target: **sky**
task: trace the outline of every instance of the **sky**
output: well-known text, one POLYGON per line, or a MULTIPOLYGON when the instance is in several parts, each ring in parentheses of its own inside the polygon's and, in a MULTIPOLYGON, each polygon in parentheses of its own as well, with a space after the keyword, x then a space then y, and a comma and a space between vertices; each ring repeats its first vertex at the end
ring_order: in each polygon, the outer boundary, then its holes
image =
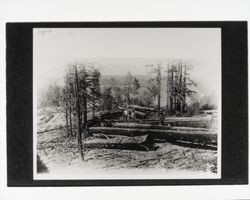
POLYGON ((94 62, 103 75, 124 75, 129 71, 134 75, 146 75, 150 74, 150 69, 144 65, 161 63, 163 68, 167 67, 167 63, 174 59, 181 59, 186 60, 192 63, 194 67, 191 74, 192 78, 198 83, 205 93, 214 93, 215 97, 219 96, 221 77, 221 34, 219 28, 39 28, 33 30, 33 57, 34 77, 38 90, 46 88, 50 84, 54 82, 62 82, 65 71, 70 64, 77 63, 90 63, 94 62))

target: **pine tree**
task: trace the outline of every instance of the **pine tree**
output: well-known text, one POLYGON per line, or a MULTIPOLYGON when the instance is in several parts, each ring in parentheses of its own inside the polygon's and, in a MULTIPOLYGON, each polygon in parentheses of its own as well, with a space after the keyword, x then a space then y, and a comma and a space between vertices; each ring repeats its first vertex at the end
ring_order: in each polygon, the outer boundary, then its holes
POLYGON ((102 94, 102 105, 101 103, 102 107, 101 105, 102 110, 112 110, 113 108, 113 103, 112 88, 110 87, 106 88, 104 88, 102 94))
POLYGON ((89 106, 92 111, 92 117, 96 116, 95 115, 96 109, 97 111, 100 105, 100 99, 101 95, 100 86, 100 79, 101 75, 99 71, 97 69, 93 68, 89 71, 88 76, 88 80, 89 98, 89 106))
POLYGON ((133 75, 132 84, 131 92, 132 94, 132 100, 134 105, 138 99, 139 92, 138 91, 141 86, 140 87, 139 80, 134 76, 133 75))
POLYGON ((154 88, 154 92, 158 95, 156 95, 157 97, 157 106, 158 116, 160 115, 161 105, 161 92, 162 76, 162 68, 160 63, 155 66, 156 65, 146 65, 152 68, 151 73, 153 77, 149 80, 149 84, 150 83, 152 88, 154 88))
POLYGON ((76 136, 77 136, 79 155, 81 160, 84 160, 83 152, 82 135, 86 126, 87 122, 87 80, 86 82, 87 73, 85 69, 84 65, 79 65, 75 64, 66 72, 65 79, 64 95, 65 103, 67 109, 65 114, 67 119, 65 124, 71 128, 68 131, 68 135, 72 135, 72 128, 73 130, 72 121, 72 114, 73 112, 76 117, 76 122, 77 132, 76 136))
POLYGON ((77 135, 78 147, 80 158, 83 162, 84 158, 83 154, 82 137, 82 130, 81 128, 82 124, 81 113, 80 96, 79 84, 78 75, 78 70, 76 64, 74 67, 75 83, 75 96, 76 102, 75 100, 76 105, 75 106, 77 117, 77 135))
POLYGON ((196 92, 192 90, 191 91, 191 87, 196 85, 196 83, 195 82, 191 80, 188 71, 192 70, 192 66, 182 62, 183 61, 178 61, 170 65, 168 65, 167 76, 167 106, 168 110, 172 113, 182 113, 186 112, 187 98, 191 96, 196 92))
POLYGON ((124 92, 127 104, 127 105, 131 104, 131 95, 133 84, 133 77, 131 73, 132 72, 128 72, 125 79, 124 88, 124 92))

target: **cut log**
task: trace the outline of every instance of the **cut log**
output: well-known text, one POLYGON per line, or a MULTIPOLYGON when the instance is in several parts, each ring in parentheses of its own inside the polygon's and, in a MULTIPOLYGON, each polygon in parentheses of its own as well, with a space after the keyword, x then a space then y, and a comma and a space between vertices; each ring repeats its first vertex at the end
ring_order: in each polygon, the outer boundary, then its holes
POLYGON ((123 111, 124 109, 125 111, 125 108, 120 106, 117 106, 117 108, 123 111))
POLYGON ((201 128, 187 127, 173 127, 169 125, 155 125, 149 124, 131 123, 115 123, 114 122, 113 127, 124 128, 135 128, 152 129, 169 130, 179 130, 188 131, 199 132, 201 131, 214 132, 215 134, 216 130, 216 129, 201 128))
POLYGON ((206 128, 202 128, 196 127, 198 128, 194 127, 184 127, 178 126, 180 127, 177 126, 175 127, 171 127, 172 130, 178 130, 193 131, 205 131, 212 132, 216 133, 218 131, 215 129, 206 128))
POLYGON ((190 131, 172 130, 168 130, 150 129, 123 128, 119 128, 111 127, 112 128, 106 127, 91 127, 89 130, 90 134, 96 133, 100 133, 110 135, 119 135, 134 136, 147 135, 148 133, 149 138, 168 139, 175 140, 194 141, 203 143, 203 142, 216 144, 217 142, 217 134, 212 133, 203 131, 198 131, 194 132, 190 131))
POLYGON ((103 138, 101 135, 97 134, 95 134, 94 137, 87 139, 89 140, 84 141, 84 147, 93 149, 98 148, 117 149, 134 150, 145 151, 152 150, 152 149, 154 146, 153 145, 148 143, 147 140, 147 135, 140 136, 134 137, 120 136, 118 135, 113 137, 107 138, 103 138))
POLYGON ((180 146, 194 148, 196 148, 210 150, 217 150, 217 144, 209 143, 203 143, 205 142, 201 143, 187 141, 179 140, 173 141, 175 140, 171 141, 170 142, 170 143, 180 146))
POLYGON ((211 126, 211 122, 209 121, 174 121, 172 122, 168 121, 164 121, 164 123, 167 123, 171 125, 172 126, 188 127, 205 128, 210 128, 211 126))
POLYGON ((147 113, 142 112, 138 111, 134 111, 136 116, 137 115, 144 117, 147 113))
POLYGON ((127 107, 131 108, 135 108, 133 109, 144 111, 144 112, 149 111, 155 111, 155 109, 153 108, 148 107, 144 107, 136 105, 130 105, 127 107))
MULTIPOLYGON (((197 122, 202 121, 210 121, 211 119, 211 117, 210 116, 206 117, 208 116, 204 117, 166 117, 164 121, 167 122, 177 122, 182 121, 186 122, 186 121, 188 122, 199 121, 197 122)), ((148 120, 144 120, 147 121, 158 121, 155 119, 150 119, 148 120)))
MULTIPOLYGON (((168 124, 172 126, 178 126, 189 127, 210 128, 211 126, 211 121, 205 120, 207 121, 203 120, 199 120, 201 121, 196 120, 192 121, 194 120, 185 120, 187 121, 181 120, 174 121, 172 120, 164 120, 164 123, 165 125, 168 124)), ((144 120, 139 123, 146 124, 159 124, 159 120, 144 120)))
POLYGON ((147 135, 137 136, 136 137, 120 136, 119 135, 112 137, 103 137, 103 135, 101 134, 94 134, 92 138, 88 138, 88 140, 84 141, 84 144, 97 143, 106 143, 104 144, 113 143, 117 143, 124 144, 131 143, 135 143, 137 144, 142 143, 146 141, 148 136, 147 135))

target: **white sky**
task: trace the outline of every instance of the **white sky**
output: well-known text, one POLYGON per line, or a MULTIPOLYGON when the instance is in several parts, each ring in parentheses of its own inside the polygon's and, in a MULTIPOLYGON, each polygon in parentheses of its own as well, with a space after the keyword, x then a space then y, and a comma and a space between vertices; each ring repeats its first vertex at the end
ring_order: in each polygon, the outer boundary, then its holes
POLYGON ((220 29, 216 28, 40 28, 33 31, 33 62, 36 74, 36 84, 39 89, 46 87, 49 83, 63 80, 64 71, 68 65, 77 62, 95 62, 102 74, 113 75, 125 75, 129 70, 135 75, 149 74, 150 69, 146 68, 144 64, 153 64, 161 61, 164 67, 168 59, 186 59, 191 60, 194 64, 194 68, 192 72, 192 76, 207 92, 211 91, 218 94, 220 86, 221 76, 221 36, 220 29))

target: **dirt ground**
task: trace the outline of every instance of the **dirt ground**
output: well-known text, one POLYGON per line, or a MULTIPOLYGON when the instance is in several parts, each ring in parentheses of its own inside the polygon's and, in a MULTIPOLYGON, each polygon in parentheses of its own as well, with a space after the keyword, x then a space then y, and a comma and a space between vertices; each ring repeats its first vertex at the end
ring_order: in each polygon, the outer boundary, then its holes
POLYGON ((153 144, 153 148, 143 148, 143 142, 146 138, 146 136, 137 137, 117 136, 113 136, 105 137, 99 134, 90 137, 83 140, 84 147, 84 163, 80 163, 78 152, 76 138, 67 138, 65 129, 64 127, 65 121, 63 113, 59 110, 55 112, 51 112, 48 110, 38 112, 37 125, 38 123, 37 136, 37 153, 41 161, 47 168, 47 173, 67 172, 76 169, 83 168, 108 173, 117 173, 134 171, 139 172, 155 173, 159 172, 163 173, 176 172, 206 173, 215 174, 217 173, 217 151, 178 146, 167 142, 153 144), (127 146, 128 143, 132 145, 127 146))

